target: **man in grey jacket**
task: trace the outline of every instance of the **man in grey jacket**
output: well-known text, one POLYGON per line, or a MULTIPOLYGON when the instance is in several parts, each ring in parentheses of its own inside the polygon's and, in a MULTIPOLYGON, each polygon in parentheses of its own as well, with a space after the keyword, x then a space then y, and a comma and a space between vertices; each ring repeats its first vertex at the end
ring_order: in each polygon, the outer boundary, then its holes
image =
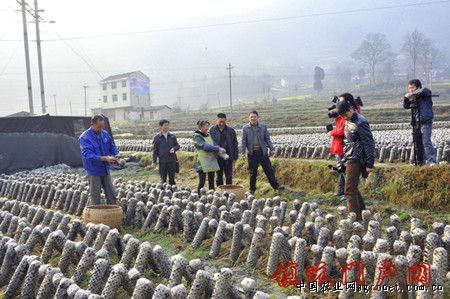
POLYGON ((256 191, 256 182, 258 168, 260 164, 273 189, 278 190, 280 186, 277 181, 275 175, 269 156, 275 154, 274 148, 270 138, 270 136, 266 126, 259 122, 259 116, 257 111, 252 111, 248 114, 249 118, 249 123, 243 126, 242 139, 242 155, 245 160, 248 156, 248 162, 250 173, 250 192, 253 193, 256 191))

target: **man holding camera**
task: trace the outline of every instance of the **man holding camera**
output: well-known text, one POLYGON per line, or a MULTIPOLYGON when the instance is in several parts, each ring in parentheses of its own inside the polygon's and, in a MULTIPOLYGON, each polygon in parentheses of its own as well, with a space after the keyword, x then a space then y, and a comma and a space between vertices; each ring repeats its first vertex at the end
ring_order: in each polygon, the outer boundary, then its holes
MULTIPOLYGON (((345 167, 343 167, 342 162, 343 157, 344 153, 343 146, 344 133, 345 119, 341 116, 334 110, 336 107, 336 103, 346 101, 350 103, 351 109, 357 113, 361 113, 360 105, 361 106, 363 101, 358 97, 356 101, 351 93, 344 93, 337 97, 335 96, 332 101, 334 104, 329 108, 328 117, 330 118, 334 118, 335 122, 335 128, 331 130, 327 133, 330 138, 332 138, 330 150, 331 154, 335 155, 337 163, 337 169, 339 176, 339 190, 336 196, 344 196, 345 176, 345 167)), ((345 197, 341 197, 341 201, 345 200, 345 197)))
POLYGON ((160 132, 154 137, 153 142, 153 166, 155 167, 159 164, 159 172, 162 184, 167 182, 167 177, 169 177, 169 185, 175 185, 175 176, 177 168, 177 158, 176 153, 180 148, 175 135, 169 132, 170 128, 170 122, 164 119, 159 122, 160 132))
POLYGON ((233 164, 238 158, 238 144, 236 132, 234 129, 226 125, 226 115, 222 113, 217 114, 216 123, 210 130, 209 132, 215 144, 226 150, 227 156, 218 156, 218 162, 220 170, 216 172, 216 185, 220 186, 224 184, 223 176, 225 173, 226 184, 230 185, 232 184, 233 168, 233 164))
POLYGON ((347 199, 349 212, 355 212, 358 220, 362 220, 361 212, 365 209, 364 201, 358 187, 361 174, 365 178, 373 171, 375 156, 375 142, 368 122, 364 117, 351 109, 351 104, 346 101, 340 101, 337 106, 337 112, 345 120, 344 133, 346 137, 344 147, 344 159, 346 162, 346 167, 345 188, 344 192, 347 199))
POLYGON ((95 115, 91 120, 91 127, 82 133, 79 139, 80 147, 82 155, 82 159, 84 167, 87 173, 90 187, 90 205, 101 205, 101 190, 104 190, 108 205, 112 205, 116 203, 116 199, 112 182, 109 170, 112 164, 117 162, 117 158, 119 151, 115 145, 110 134, 104 130, 105 122, 103 115, 95 115))
POLYGON ((422 87, 421 81, 417 79, 413 79, 408 82, 408 91, 403 100, 403 105, 405 109, 412 109, 411 125, 413 126, 415 142, 415 147, 421 147, 416 149, 414 150, 421 154, 417 159, 416 164, 422 165, 424 163, 428 165, 432 165, 436 163, 436 153, 431 140, 433 120, 434 116, 432 105, 432 94, 430 90, 422 87), (420 127, 420 132, 414 129, 420 127), (421 140, 416 140, 417 138, 421 140))

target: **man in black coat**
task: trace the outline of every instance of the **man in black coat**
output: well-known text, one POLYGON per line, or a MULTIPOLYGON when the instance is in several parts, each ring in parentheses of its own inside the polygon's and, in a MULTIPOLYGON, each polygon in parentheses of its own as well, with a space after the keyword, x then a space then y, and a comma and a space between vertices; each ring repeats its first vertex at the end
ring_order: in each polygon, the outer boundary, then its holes
POLYGON ((154 137, 153 142, 153 165, 155 168, 158 164, 157 161, 159 161, 159 171, 162 183, 166 183, 168 175, 170 185, 175 185, 175 176, 177 165, 177 160, 176 153, 180 148, 175 135, 169 132, 170 126, 170 122, 167 120, 161 120, 159 123, 160 128, 160 132, 154 137))
POLYGON ((349 102, 343 101, 337 105, 338 114, 346 121, 344 128, 344 133, 346 138, 344 142, 344 159, 346 162, 346 172, 344 193, 348 204, 349 212, 355 212, 357 221, 362 219, 362 212, 365 208, 365 204, 361 194, 358 188, 359 181, 361 175, 365 178, 373 171, 375 158, 375 142, 368 122, 363 116, 352 110, 349 102))
POLYGON ((218 187, 219 186, 224 184, 223 177, 225 172, 226 184, 232 184, 233 166, 234 161, 238 160, 238 143, 236 133, 234 129, 226 125, 226 115, 223 113, 218 113, 216 120, 216 124, 210 130, 210 134, 216 145, 218 145, 226 150, 226 154, 228 155, 228 159, 225 160, 222 155, 218 157, 218 161, 220 169, 217 173, 216 183, 218 187))

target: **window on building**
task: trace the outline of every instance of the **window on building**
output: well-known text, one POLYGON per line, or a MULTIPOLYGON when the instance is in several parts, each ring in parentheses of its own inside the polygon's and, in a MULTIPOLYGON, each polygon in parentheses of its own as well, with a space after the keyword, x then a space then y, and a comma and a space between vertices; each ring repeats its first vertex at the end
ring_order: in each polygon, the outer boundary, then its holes
POLYGON ((126 101, 127 99, 127 93, 123 93, 122 96, 123 101, 126 101))
POLYGON ((102 89, 105 90, 107 89, 107 84, 105 83, 102 84, 102 89))
POLYGON ((112 100, 113 102, 117 102, 118 101, 118 97, 117 94, 113 94, 115 95, 112 95, 112 100))
POLYGON ((127 84, 126 80, 122 80, 122 87, 126 87, 127 86, 126 82, 127 84))
POLYGON ((117 82, 113 82, 112 81, 111 86, 112 89, 116 89, 117 87, 117 82))
POLYGON ((107 96, 103 96, 103 102, 106 103, 107 103, 107 96))

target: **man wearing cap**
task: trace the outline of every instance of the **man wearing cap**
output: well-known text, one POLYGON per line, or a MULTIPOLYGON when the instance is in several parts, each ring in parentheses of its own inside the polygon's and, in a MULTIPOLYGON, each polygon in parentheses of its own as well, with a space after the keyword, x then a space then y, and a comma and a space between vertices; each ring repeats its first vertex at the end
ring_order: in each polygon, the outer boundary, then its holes
POLYGON ((349 212, 355 212, 358 220, 362 220, 361 212, 365 209, 364 201, 358 187, 360 176, 366 177, 373 171, 375 156, 375 143, 368 121, 361 115, 351 109, 350 103, 346 101, 340 101, 337 106, 338 114, 342 116, 345 121, 344 132, 346 138, 344 142, 344 159, 346 162, 346 172, 344 194, 347 199, 349 212))
POLYGON ((83 164, 88 176, 90 188, 90 205, 101 205, 101 190, 104 190, 108 205, 116 204, 116 199, 112 182, 109 172, 112 163, 116 163, 119 150, 115 145, 110 134, 104 129, 105 123, 104 117, 101 115, 95 115, 91 120, 91 127, 82 133, 79 140, 83 164))

